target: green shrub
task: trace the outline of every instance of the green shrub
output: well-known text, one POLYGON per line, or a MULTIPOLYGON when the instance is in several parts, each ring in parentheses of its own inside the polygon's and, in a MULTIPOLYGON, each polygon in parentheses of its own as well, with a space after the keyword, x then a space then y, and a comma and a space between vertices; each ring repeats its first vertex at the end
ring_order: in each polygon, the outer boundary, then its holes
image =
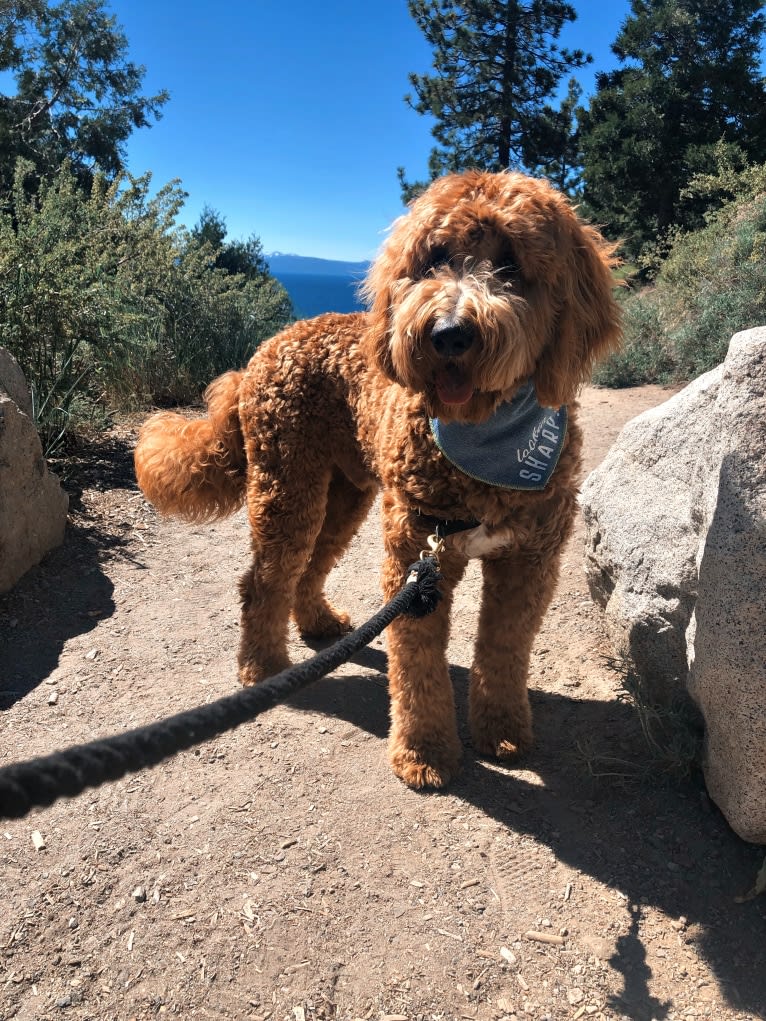
POLYGON ((666 327, 676 354, 679 374, 682 378, 692 378, 720 363, 725 356, 730 338, 737 331, 766 324, 766 262, 763 255, 766 242, 766 195, 737 199, 720 211, 703 230, 681 240, 671 252, 658 277, 658 285, 663 284, 666 327))
POLYGON ((30 165, 19 163, 11 206, 0 215, 0 343, 17 358, 30 384, 38 429, 49 452, 83 421, 102 421, 110 408, 195 400, 215 374, 244 363, 262 340, 276 332, 291 319, 292 311, 287 293, 266 272, 252 279, 215 268, 215 252, 175 225, 185 195, 174 181, 150 198, 150 177, 121 177, 110 183, 97 175, 88 194, 80 188, 67 165, 34 196, 24 186, 30 165))
POLYGON ((738 331, 766 324, 766 165, 737 172, 724 167, 718 177, 699 178, 689 188, 732 195, 728 203, 709 216, 707 226, 693 233, 674 235, 656 250, 665 254, 658 261, 651 286, 629 296, 624 303, 624 348, 598 369, 594 381, 611 386, 690 379, 717 366, 725 356, 731 336, 738 331))
POLYGON ((615 388, 639 385, 645 383, 668 383, 675 377, 675 363, 668 347, 657 306, 648 294, 642 301, 628 299, 623 306, 623 321, 626 340, 622 348, 595 369, 593 376, 594 382, 598 385, 615 388))

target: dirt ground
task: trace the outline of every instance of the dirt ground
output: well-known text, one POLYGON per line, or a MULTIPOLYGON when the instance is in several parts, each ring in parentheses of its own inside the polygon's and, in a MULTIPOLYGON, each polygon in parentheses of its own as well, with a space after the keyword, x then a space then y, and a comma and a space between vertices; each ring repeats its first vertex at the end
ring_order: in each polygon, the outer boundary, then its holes
MULTIPOLYGON (((635 711, 621 699, 598 610, 587 597, 580 526, 564 559, 559 590, 535 647, 530 680, 538 743, 517 769, 475 759, 467 739, 465 701, 478 595, 478 572, 471 569, 457 596, 449 655, 467 755, 462 774, 445 793, 416 793, 403 786, 388 769, 385 639, 378 640, 344 668, 254 722, 147 771, 0 826, 0 1018, 145 1019, 167 1014, 190 1018, 308 1021, 339 1018, 415 1021, 466 1019, 762 1019, 766 1010, 766 898, 736 903, 753 882, 764 852, 737 839, 707 796, 700 778, 668 783, 650 763, 635 711), (46 846, 35 849, 32 832, 38 830, 46 846)), ((124 426, 70 465, 71 521, 65 544, 0 601, 0 763, 7 763, 150 722, 236 691, 237 579, 246 564, 248 542, 243 514, 221 524, 191 527, 159 519, 138 493, 131 470, 131 431, 124 426)), ((331 590, 360 624, 379 606, 379 525, 374 513, 331 579, 331 590)), ((625 421, 670 394, 648 387, 624 391, 587 390, 584 395, 587 468, 599 463, 625 421)), ((313 652, 295 639, 296 660, 313 652)))

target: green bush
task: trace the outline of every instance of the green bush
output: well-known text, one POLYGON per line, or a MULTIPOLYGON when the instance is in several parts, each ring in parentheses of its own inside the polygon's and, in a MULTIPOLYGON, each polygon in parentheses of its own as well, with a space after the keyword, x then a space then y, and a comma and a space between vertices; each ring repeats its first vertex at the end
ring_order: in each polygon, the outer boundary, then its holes
POLYGON ((594 381, 610 386, 692 379, 723 361, 732 335, 738 331, 766 324, 766 166, 749 168, 738 173, 724 169, 718 177, 700 178, 689 187, 701 191, 727 192, 732 197, 724 207, 711 214, 705 227, 693 233, 675 235, 669 242, 665 258, 660 261, 651 286, 629 296, 624 302, 624 348, 600 367, 594 381))
POLYGON ((150 175, 135 179, 125 175, 110 183, 98 175, 86 195, 66 165, 33 196, 24 185, 31 166, 19 163, 10 207, 0 214, 0 343, 17 358, 31 387, 37 424, 49 452, 85 420, 103 421, 110 408, 195 400, 214 375, 245 363, 260 342, 288 323, 293 313, 285 290, 265 272, 252 277, 215 268, 216 251, 175 225, 185 195, 174 181, 150 198, 150 175))
POLYGON ((652 300, 648 293, 641 302, 629 298, 623 305, 623 323, 626 341, 621 349, 595 369, 592 380, 598 385, 614 388, 640 385, 646 383, 669 383, 675 376, 675 362, 668 348, 657 305, 652 300))
POLYGON ((738 199, 728 205, 701 231, 682 239, 674 248, 663 266, 657 282, 664 284, 667 331, 674 347, 679 376, 690 379, 711 368, 724 359, 731 335, 740 330, 766 324, 766 262, 763 255, 766 242, 766 195, 738 199))

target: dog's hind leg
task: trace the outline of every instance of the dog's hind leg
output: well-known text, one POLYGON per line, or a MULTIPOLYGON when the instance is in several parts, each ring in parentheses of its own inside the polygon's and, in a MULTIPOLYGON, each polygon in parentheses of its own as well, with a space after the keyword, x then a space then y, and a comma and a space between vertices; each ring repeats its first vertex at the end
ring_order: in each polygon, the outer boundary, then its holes
POLYGON ((283 463, 277 475, 252 467, 248 481, 248 513, 252 535, 253 561, 239 582, 242 607, 239 658, 239 676, 243 685, 252 685, 290 666, 287 645, 288 625, 299 581, 313 550, 324 520, 330 474, 329 470, 290 472, 283 463))
POLYGON ((340 635, 351 628, 349 614, 337 609, 328 602, 324 592, 326 578, 343 553, 366 516, 374 500, 376 490, 373 484, 361 490, 336 468, 330 483, 327 499, 324 522, 307 565, 297 585, 293 615, 302 635, 311 638, 327 638, 340 635))

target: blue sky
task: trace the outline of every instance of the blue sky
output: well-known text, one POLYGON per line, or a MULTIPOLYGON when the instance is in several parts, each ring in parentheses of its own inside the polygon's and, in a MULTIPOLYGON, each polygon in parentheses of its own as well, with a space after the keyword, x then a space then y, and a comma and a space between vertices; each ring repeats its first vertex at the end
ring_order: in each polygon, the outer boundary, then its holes
MULTIPOLYGON (((402 100, 409 87, 408 72, 428 72, 432 54, 402 0, 231 0, 214 5, 205 0, 110 0, 109 5, 127 35, 131 59, 146 66, 145 92, 167 89, 172 95, 158 124, 134 133, 128 145, 128 166, 135 175, 151 169, 156 187, 178 177, 189 195, 181 220, 191 227, 206 204, 224 216, 231 238, 261 237, 265 252, 280 251, 337 259, 364 260, 375 254, 391 221, 403 211, 395 169, 402 164, 411 180, 425 176, 432 141, 428 120, 412 111, 402 100)), ((609 47, 629 11, 629 1, 575 2, 579 20, 564 30, 560 42, 592 52, 595 62, 579 75, 587 94, 592 90, 595 71, 615 66, 609 47)))

